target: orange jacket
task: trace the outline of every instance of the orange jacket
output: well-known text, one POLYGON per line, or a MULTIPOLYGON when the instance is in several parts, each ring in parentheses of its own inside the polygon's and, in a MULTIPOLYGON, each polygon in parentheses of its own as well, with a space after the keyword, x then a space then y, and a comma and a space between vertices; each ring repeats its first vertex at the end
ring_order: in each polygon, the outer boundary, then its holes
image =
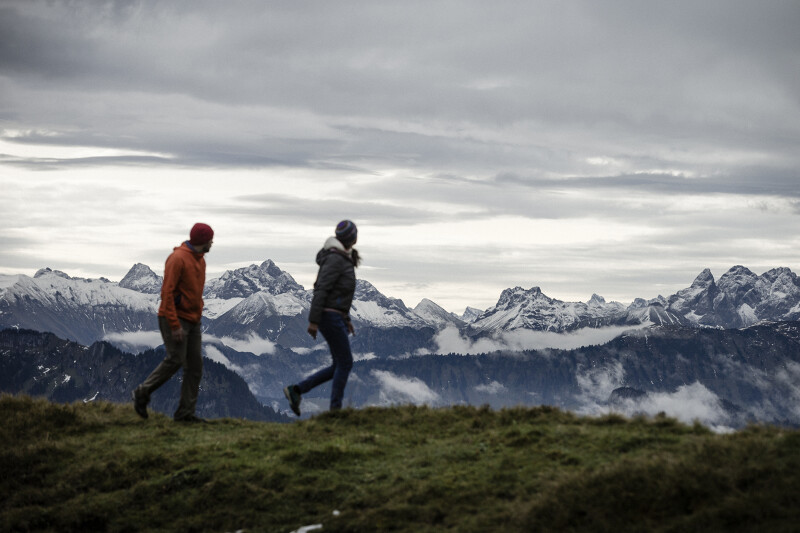
POLYGON ((163 282, 161 292, 161 302, 158 313, 159 316, 164 316, 173 330, 181 328, 179 318, 195 323, 200 323, 204 304, 202 297, 205 280, 206 264, 202 253, 195 252, 185 241, 181 246, 175 248, 166 261, 163 282))

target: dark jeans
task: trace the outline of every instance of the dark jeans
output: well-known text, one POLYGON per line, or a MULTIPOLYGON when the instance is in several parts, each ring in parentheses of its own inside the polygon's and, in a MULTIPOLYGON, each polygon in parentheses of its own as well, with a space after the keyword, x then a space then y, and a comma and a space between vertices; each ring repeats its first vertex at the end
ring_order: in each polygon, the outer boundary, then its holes
POLYGON ((184 338, 182 342, 175 342, 172 337, 171 329, 165 317, 158 317, 160 330, 167 354, 165 358, 136 390, 137 395, 149 402, 150 395, 172 377, 179 369, 183 368, 183 376, 179 406, 174 415, 175 420, 181 419, 195 414, 196 405, 203 367, 201 345, 201 323, 193 323, 180 319, 181 326, 184 333, 184 338))
POLYGON ((324 311, 318 329, 328 343, 333 361, 332 365, 313 374, 297 384, 301 394, 305 394, 317 386, 333 379, 331 392, 330 409, 336 410, 341 408, 346 384, 353 365, 353 361, 348 336, 348 330, 343 316, 338 312, 324 311))

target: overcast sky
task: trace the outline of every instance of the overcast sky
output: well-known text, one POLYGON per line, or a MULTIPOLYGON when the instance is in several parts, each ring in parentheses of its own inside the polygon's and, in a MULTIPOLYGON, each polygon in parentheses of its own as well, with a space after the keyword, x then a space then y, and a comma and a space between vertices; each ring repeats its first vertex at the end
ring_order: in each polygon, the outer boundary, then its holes
POLYGON ((594 293, 622 302, 675 293, 708 266, 717 278, 736 264, 760 273, 782 265, 800 272, 800 1, 431 1, 376 2, 154 1, 0 1, 0 272, 29 274, 47 266, 76 276, 120 279, 134 263, 145 263, 161 274, 165 257, 198 220, 215 228, 215 247, 207 257, 209 277, 270 258, 309 289, 317 271, 313 256, 341 218, 351 218, 359 226, 360 277, 413 308, 424 296, 455 312, 494 305, 504 288, 539 286, 548 297, 585 302, 594 293))

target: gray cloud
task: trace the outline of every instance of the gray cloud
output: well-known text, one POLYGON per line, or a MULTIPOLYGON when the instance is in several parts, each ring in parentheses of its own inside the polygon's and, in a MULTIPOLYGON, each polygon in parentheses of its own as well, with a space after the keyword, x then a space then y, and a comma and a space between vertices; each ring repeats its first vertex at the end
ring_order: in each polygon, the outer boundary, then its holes
POLYGON ((800 106, 799 5, 791 0, 757 4, 743 0, 646 4, 628 0, 559 3, 418 1, 392 4, 368 2, 150 1, 93 2, 6 0, 0 7, 0 183, 10 193, 0 200, 7 247, 0 256, 0 269, 39 268, 45 262, 111 276, 137 261, 157 263, 190 223, 208 215, 221 230, 215 266, 268 259, 298 265, 313 253, 333 220, 348 217, 361 223, 369 269, 363 276, 410 299, 422 296, 485 307, 508 285, 539 286, 556 298, 571 299, 597 292, 620 299, 682 289, 705 266, 721 271, 740 263, 754 269, 800 265, 797 237, 800 106))

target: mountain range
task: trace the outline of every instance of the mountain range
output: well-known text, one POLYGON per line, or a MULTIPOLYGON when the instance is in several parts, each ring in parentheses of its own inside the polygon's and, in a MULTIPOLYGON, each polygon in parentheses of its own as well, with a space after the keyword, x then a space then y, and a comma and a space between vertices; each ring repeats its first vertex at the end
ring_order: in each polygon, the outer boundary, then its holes
MULTIPOLYGON (((547 296, 537 287, 526 289, 519 287, 504 289, 495 305, 483 311, 469 307, 461 317, 447 311, 426 298, 414 308, 407 307, 402 300, 385 296, 367 281, 359 279, 351 315, 361 334, 353 339, 354 350, 379 356, 393 356, 436 349, 433 337, 444 328, 456 328, 469 338, 483 338, 518 330, 565 332, 586 328, 651 324, 739 328, 765 321, 797 320, 800 316, 800 282, 789 268, 776 268, 759 275, 742 266, 734 266, 716 281, 708 268, 699 274, 690 286, 666 298, 636 299, 630 304, 610 302, 595 294, 586 302, 564 302, 547 296)), ((15 327, 52 332, 62 337, 86 344, 101 340, 111 333, 154 331, 162 278, 146 265, 137 264, 117 283, 104 279, 80 279, 46 267, 31 277, 24 275, 0 275, 0 327, 15 327)), ((221 277, 208 280, 205 290, 204 331, 219 337, 246 338, 254 334, 288 348, 311 349, 317 344, 304 332, 312 294, 269 259, 261 264, 225 272, 221 277)))
MULTIPOLYGON (((496 405, 551 403, 572 408, 583 405, 638 405, 680 393, 714 399, 728 410, 724 420, 732 424, 748 419, 800 422, 800 414, 790 407, 793 396, 775 375, 790 376, 799 368, 797 340, 787 333, 800 317, 800 282, 789 268, 777 268, 759 275, 742 266, 734 266, 716 281, 709 270, 702 271, 689 286, 668 297, 638 298, 629 304, 610 302, 595 294, 586 302, 565 302, 546 296, 539 287, 505 289, 494 306, 482 311, 470 307, 459 317, 425 298, 414 308, 381 293, 368 281, 359 279, 351 313, 358 334, 351 338, 356 364, 348 390, 352 406, 415 401, 444 404, 481 402, 496 405), (719 383, 743 383, 747 377, 761 381, 748 394, 720 385, 708 385, 712 372, 731 379, 719 383), (757 359, 764 346, 779 345, 790 353, 773 353, 769 365, 757 359), (683 346, 663 360, 655 358, 653 348, 657 344, 683 346), (595 396, 586 392, 595 379, 617 385, 595 396), (714 364, 706 361, 708 338, 717 334, 714 364), (612 350, 598 363, 585 357, 592 349, 612 350), (772 397, 762 384, 784 392, 785 401, 772 397), (665 364, 673 364, 649 376, 640 369, 665 364), (591 368, 601 368, 611 373, 593 375, 591 368), (695 344, 678 340, 695 338, 695 344), (746 362, 734 365, 737 356, 746 362), (629 365, 638 360, 635 372, 629 365), (752 331, 762 332, 751 340, 752 331)), ((285 410, 281 387, 328 362, 325 343, 311 339, 306 332, 311 293, 269 259, 261 264, 229 271, 205 283, 204 356, 243 379, 258 403, 285 410)), ((48 332, 91 350, 98 342, 126 352, 154 354, 161 341, 155 324, 162 278, 146 265, 136 264, 120 282, 79 278, 46 267, 31 277, 24 275, 0 275, 0 328, 48 332)), ((303 401, 307 413, 326 408, 325 387, 303 401)))

